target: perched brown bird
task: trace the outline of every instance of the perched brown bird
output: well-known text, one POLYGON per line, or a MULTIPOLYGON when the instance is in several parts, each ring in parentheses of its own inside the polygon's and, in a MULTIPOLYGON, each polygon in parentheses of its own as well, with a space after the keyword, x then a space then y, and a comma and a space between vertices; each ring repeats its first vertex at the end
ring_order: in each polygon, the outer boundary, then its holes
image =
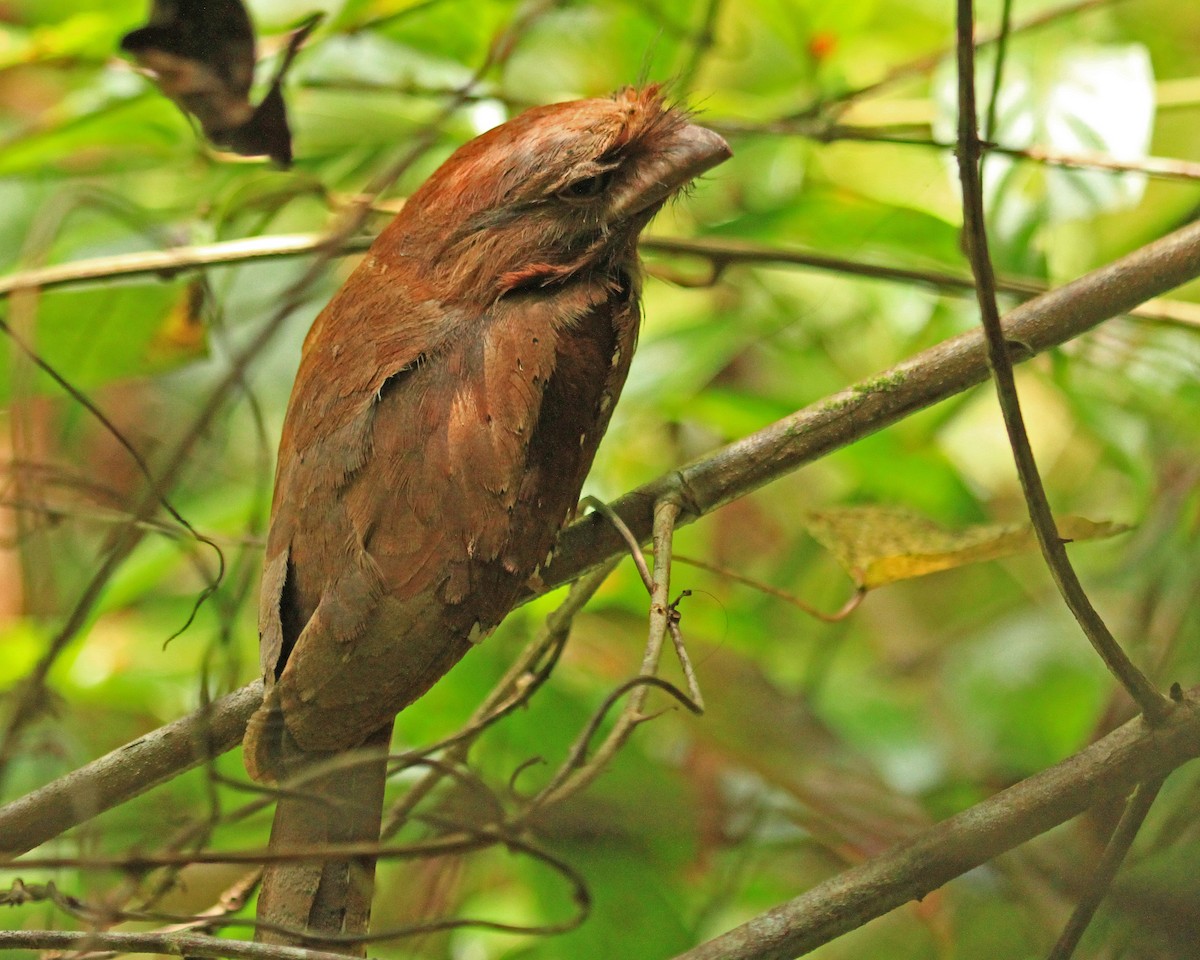
MULTIPOLYGON (((728 146, 650 89, 535 108, 465 144, 412 196, 311 328, 292 394, 282 436, 260 606, 261 655, 267 693, 245 736, 246 765, 254 778, 282 780, 329 756, 366 744, 385 749, 395 715, 422 694, 505 616, 569 519, 629 368, 639 326, 638 235, 665 201, 693 178, 729 157, 728 146)), ((279 801, 271 843, 277 847, 378 838, 384 769, 379 761, 319 777, 279 801)), ((370 865, 341 862, 272 866, 260 898, 259 919, 287 927, 353 935, 365 929, 370 893, 370 865)), ((260 933, 265 938, 297 943, 297 938, 260 933)))

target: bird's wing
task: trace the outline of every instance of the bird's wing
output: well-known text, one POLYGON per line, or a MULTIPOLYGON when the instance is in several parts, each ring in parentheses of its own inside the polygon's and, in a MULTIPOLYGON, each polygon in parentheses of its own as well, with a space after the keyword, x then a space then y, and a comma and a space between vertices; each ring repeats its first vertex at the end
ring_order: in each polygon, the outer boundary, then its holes
POLYGON ((278 680, 271 696, 296 741, 308 751, 350 747, 419 696, 506 614, 521 586, 546 555, 563 521, 570 515, 628 365, 634 344, 613 326, 636 333, 636 309, 615 297, 608 285, 580 283, 555 295, 505 297, 474 319, 417 320, 421 333, 369 339, 368 325, 346 325, 344 304, 337 326, 319 324, 310 338, 290 410, 268 548, 261 615, 264 672, 278 680), (356 334, 371 346, 373 365, 340 337, 356 334), (414 350, 415 342, 440 345, 424 353, 414 350))

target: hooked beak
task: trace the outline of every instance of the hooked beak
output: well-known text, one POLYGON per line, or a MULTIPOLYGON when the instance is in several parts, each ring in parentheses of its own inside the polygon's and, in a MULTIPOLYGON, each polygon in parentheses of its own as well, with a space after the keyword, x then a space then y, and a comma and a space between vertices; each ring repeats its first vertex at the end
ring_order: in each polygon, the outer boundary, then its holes
POLYGON ((724 138, 709 129, 689 123, 674 131, 664 143, 658 145, 654 155, 645 159, 636 175, 622 185, 611 200, 610 208, 613 220, 622 220, 656 207, 693 179, 731 157, 732 153, 724 138))

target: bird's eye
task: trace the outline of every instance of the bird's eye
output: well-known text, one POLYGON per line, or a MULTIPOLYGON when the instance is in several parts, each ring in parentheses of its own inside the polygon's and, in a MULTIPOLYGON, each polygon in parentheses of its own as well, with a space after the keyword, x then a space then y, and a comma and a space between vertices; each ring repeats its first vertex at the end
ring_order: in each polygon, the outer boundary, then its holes
POLYGON ((605 171, 595 175, 575 180, 559 191, 558 195, 564 199, 588 199, 596 197, 606 189, 612 178, 612 171, 605 171))

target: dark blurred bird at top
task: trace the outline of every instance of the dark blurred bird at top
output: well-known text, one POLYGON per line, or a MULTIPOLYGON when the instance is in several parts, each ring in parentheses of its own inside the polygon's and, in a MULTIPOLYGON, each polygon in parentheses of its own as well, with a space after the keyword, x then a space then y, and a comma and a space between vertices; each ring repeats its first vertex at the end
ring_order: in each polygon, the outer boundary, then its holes
POLYGON ((153 0, 148 24, 123 36, 120 48, 134 57, 153 77, 160 90, 188 114, 195 117, 209 141, 245 156, 265 155, 284 168, 292 163, 291 135, 281 88, 283 79, 299 47, 321 20, 321 15, 313 15, 294 31, 265 98, 255 107, 248 101, 257 58, 253 25, 241 0, 153 0))

